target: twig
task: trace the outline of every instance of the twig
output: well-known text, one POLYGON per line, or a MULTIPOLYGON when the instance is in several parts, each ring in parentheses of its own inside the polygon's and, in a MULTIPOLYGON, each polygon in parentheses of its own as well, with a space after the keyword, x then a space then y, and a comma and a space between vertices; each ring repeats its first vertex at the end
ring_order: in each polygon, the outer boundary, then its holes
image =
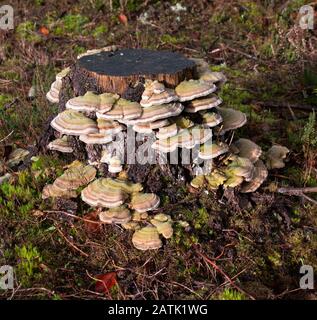
POLYGON ((290 290, 286 290, 284 291, 280 294, 274 296, 275 299, 280 298, 281 298, 286 295, 292 293, 297 292, 303 290, 300 288, 295 288, 297 289, 290 290))
POLYGON ((42 212, 47 213, 60 213, 71 217, 85 222, 97 224, 104 224, 100 221, 95 221, 86 219, 72 214, 68 213, 64 211, 47 210, 42 212))
POLYGON ((302 194, 302 197, 311 202, 315 204, 316 205, 317 205, 317 201, 308 196, 304 194, 302 194))
POLYGON ((63 233, 55 224, 56 229, 59 233, 69 245, 81 254, 86 257, 90 257, 89 256, 88 254, 84 252, 71 242, 63 233))
POLYGON ((14 130, 12 130, 7 136, 0 140, 0 144, 1 143, 10 137, 14 132, 14 130))
POLYGON ((253 101, 252 103, 261 106, 259 107, 270 108, 270 107, 277 108, 298 109, 309 111, 317 110, 316 109, 316 107, 311 105, 303 104, 291 104, 283 102, 265 102, 253 101))
POLYGON ((182 288, 186 289, 190 292, 196 296, 201 300, 203 300, 203 297, 193 290, 182 284, 177 282, 171 281, 173 282, 169 282, 170 284, 182 287, 182 288))
POLYGON ((236 289, 245 295, 247 295, 251 300, 255 300, 255 298, 246 292, 234 283, 232 279, 219 267, 216 264, 216 263, 211 260, 202 253, 196 249, 197 254, 200 256, 217 271, 224 276, 227 281, 236 289))
POLYGON ((317 187, 306 187, 302 188, 278 188, 277 192, 288 195, 300 195, 300 196, 304 193, 316 193, 317 191, 317 187))
MULTIPOLYGON (((89 273, 86 269, 86 273, 88 277, 97 282, 99 282, 103 284, 105 283, 100 279, 96 278, 89 274, 89 273)), ((104 284, 104 288, 105 288, 107 292, 107 297, 110 299, 108 300, 113 300, 111 295, 110 294, 109 290, 104 284)))
POLYGON ((250 59, 257 61, 263 61, 263 60, 258 58, 254 56, 244 52, 238 49, 227 46, 225 46, 225 49, 229 49, 228 50, 242 55, 250 59))
POLYGON ((277 192, 283 194, 293 196, 293 195, 302 197, 316 205, 317 205, 317 201, 314 199, 306 195, 305 193, 316 193, 317 191, 317 187, 306 187, 302 188, 278 188, 277 192))
POLYGON ((288 103, 288 109, 294 121, 297 120, 297 119, 292 109, 288 103))

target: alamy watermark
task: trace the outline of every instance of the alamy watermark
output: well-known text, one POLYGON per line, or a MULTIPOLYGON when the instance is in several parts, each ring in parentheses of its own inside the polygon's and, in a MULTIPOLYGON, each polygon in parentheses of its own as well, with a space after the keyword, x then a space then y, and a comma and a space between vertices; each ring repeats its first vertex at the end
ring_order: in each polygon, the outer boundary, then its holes
POLYGON ((314 271, 312 266, 308 265, 302 265, 299 272, 303 275, 300 279, 299 285, 301 289, 308 289, 313 290, 314 288, 314 271))
POLYGON ((14 272, 13 267, 8 265, 5 265, 0 267, 0 290, 3 290, 14 289, 14 272))
POLYGON ((300 17, 299 18, 299 26, 304 30, 313 30, 314 28, 314 10, 313 6, 309 5, 305 5, 300 8, 299 13, 300 17))
POLYGON ((4 5, 0 6, 0 30, 10 30, 14 29, 14 10, 12 6, 8 5, 4 5))

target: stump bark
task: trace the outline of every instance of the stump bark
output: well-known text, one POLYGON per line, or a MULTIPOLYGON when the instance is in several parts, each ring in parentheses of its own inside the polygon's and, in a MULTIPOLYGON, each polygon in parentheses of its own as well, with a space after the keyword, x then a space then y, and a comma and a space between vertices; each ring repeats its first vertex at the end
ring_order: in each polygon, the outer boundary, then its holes
POLYGON ((135 101, 139 101, 144 89, 143 84, 146 79, 157 80, 165 84, 166 87, 175 88, 182 80, 195 78, 196 68, 195 62, 178 53, 167 51, 156 51, 145 49, 124 49, 112 52, 102 52, 92 55, 82 57, 77 62, 73 72, 73 86, 79 95, 88 88, 92 88, 100 93, 105 92, 117 93, 124 98, 135 101))

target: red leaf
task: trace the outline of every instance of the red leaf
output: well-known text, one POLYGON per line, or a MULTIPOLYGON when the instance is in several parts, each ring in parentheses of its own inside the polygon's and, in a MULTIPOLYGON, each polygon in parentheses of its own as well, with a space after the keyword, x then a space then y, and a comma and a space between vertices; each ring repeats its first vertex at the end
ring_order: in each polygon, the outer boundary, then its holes
POLYGON ((91 233, 96 233, 100 232, 102 228, 100 223, 93 223, 96 222, 100 222, 97 211, 92 211, 84 216, 83 218, 85 219, 84 221, 84 225, 86 232, 91 233), (88 222, 91 221, 93 222, 88 222), (87 220, 89 221, 86 221, 87 220))
POLYGON ((104 293, 108 294, 110 289, 117 284, 116 273, 114 272, 109 272, 109 273, 98 275, 94 277, 100 281, 97 281, 95 287, 95 291, 99 293, 104 293))
POLYGON ((44 26, 41 26, 39 30, 39 32, 43 35, 48 36, 50 32, 49 29, 44 26))
POLYGON ((123 25, 127 26, 128 24, 128 19, 126 15, 122 13, 119 15, 119 20, 123 25))

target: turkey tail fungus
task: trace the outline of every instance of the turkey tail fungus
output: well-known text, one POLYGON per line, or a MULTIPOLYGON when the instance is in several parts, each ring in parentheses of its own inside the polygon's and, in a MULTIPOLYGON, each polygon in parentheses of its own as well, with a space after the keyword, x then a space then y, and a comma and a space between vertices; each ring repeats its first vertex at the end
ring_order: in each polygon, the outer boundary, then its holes
POLYGON ((128 229, 135 230, 132 241, 135 247, 141 250, 157 249, 162 246, 161 236, 167 239, 173 235, 173 221, 171 217, 158 212, 161 198, 151 190, 148 165, 153 164, 160 169, 163 175, 169 175, 176 181, 182 181, 197 189, 204 188, 212 190, 234 188, 244 193, 256 191, 267 177, 267 168, 282 168, 289 149, 275 146, 266 154, 260 147, 244 137, 232 142, 233 132, 247 123, 247 117, 243 112, 221 106, 222 100, 217 94, 217 87, 226 81, 226 77, 221 73, 211 71, 207 62, 201 59, 189 59, 178 53, 166 51, 156 51, 145 49, 125 49, 117 50, 113 47, 91 50, 79 57, 74 65, 58 74, 47 95, 50 102, 59 104, 59 113, 50 123, 56 132, 47 149, 70 153, 84 162, 75 169, 69 169, 51 185, 47 185, 43 191, 43 198, 52 197, 73 197, 81 194, 81 199, 89 206, 110 209, 106 211, 100 211, 99 218, 104 223, 117 223, 128 229), (136 215, 145 214, 144 219, 132 219, 136 215), (77 175, 90 175, 84 181, 77 175), (75 189, 87 185, 80 193, 75 189), (136 150, 134 161, 128 161, 136 150), (94 181, 96 174, 98 169, 98 179, 94 181))

